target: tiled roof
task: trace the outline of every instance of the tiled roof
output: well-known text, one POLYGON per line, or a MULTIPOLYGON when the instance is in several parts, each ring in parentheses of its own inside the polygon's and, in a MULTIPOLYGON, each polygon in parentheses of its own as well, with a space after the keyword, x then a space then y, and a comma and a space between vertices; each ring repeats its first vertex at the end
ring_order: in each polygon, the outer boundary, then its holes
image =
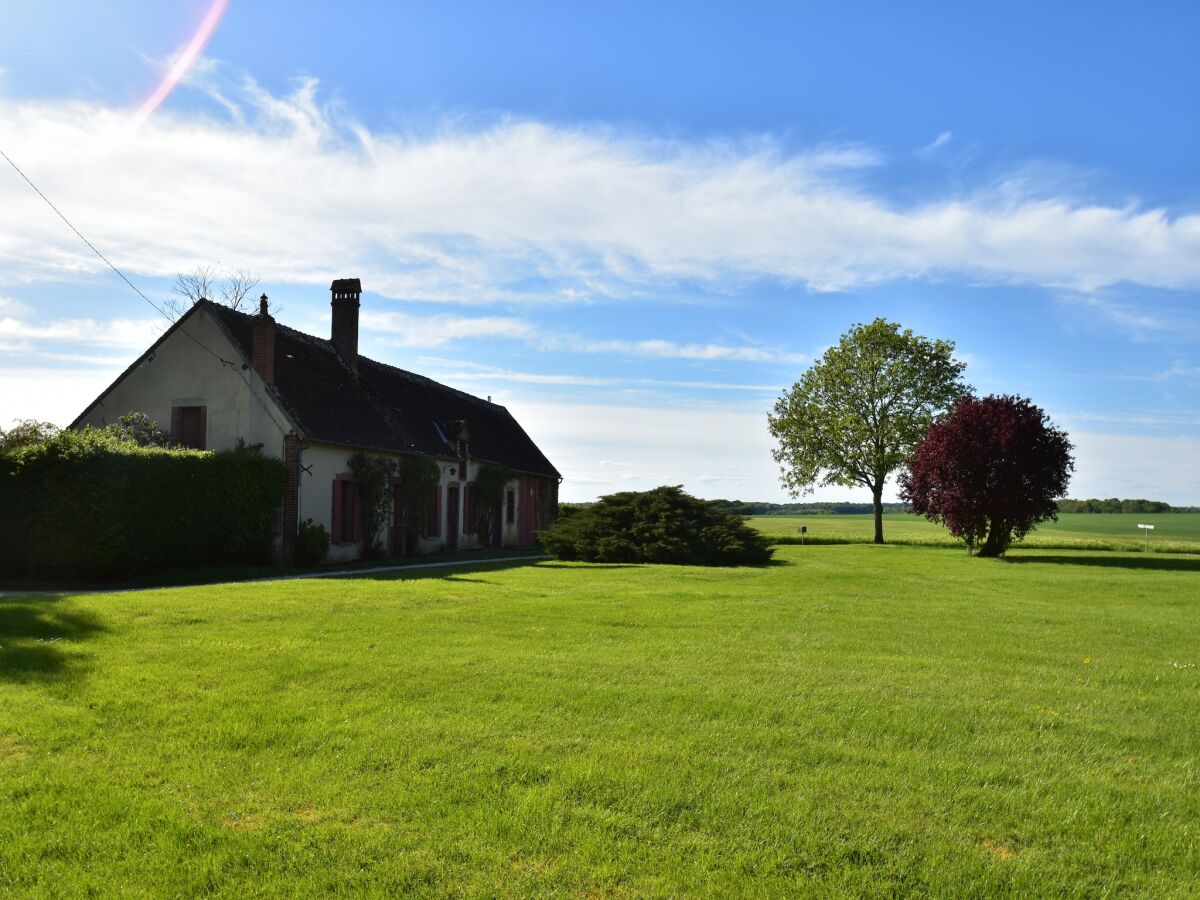
MULTIPOLYGON (((558 473, 505 407, 454 389, 416 374, 360 356, 356 373, 338 356, 331 342, 276 324, 275 331, 274 391, 280 403, 307 439, 361 448, 447 457, 456 456, 453 422, 464 420, 468 423, 470 456, 481 461, 497 463, 525 473, 558 477, 558 473)), ((239 347, 246 360, 252 359, 253 317, 207 301, 202 301, 239 347)))

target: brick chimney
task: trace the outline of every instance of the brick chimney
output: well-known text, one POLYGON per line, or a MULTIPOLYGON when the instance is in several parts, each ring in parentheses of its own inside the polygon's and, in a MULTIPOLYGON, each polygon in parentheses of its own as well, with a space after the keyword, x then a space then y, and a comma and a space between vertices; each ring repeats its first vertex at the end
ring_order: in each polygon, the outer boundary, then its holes
POLYGON ((264 293, 260 298, 260 311, 253 319, 252 348, 252 364, 254 369, 267 384, 274 384, 275 342, 275 321, 268 311, 268 296, 264 293))
POLYGON ((332 308, 331 341, 344 362, 357 372, 358 361, 358 327, 361 286, 359 278, 336 279, 331 283, 332 308))

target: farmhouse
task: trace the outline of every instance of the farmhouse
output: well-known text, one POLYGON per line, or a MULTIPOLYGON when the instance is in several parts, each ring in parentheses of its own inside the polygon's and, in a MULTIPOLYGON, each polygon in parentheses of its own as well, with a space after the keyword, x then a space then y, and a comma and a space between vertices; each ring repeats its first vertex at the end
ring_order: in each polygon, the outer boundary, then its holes
POLYGON ((263 296, 258 314, 250 316, 204 299, 197 303, 74 420, 72 427, 108 425, 129 411, 141 411, 168 427, 172 443, 203 449, 232 449, 242 440, 284 460, 286 475, 278 539, 285 556, 292 553, 300 521, 310 519, 326 528, 332 537, 331 559, 344 560, 359 556, 362 537, 361 501, 347 461, 358 452, 399 460, 416 457, 435 462, 439 473, 425 504, 420 534, 406 542, 404 488, 397 478, 383 541, 392 555, 495 545, 530 545, 556 515, 560 475, 505 407, 467 394, 416 374, 358 355, 360 282, 357 278, 333 281, 331 337, 327 341, 276 323, 263 296), (512 476, 492 502, 490 534, 479 534, 477 479, 485 468, 512 476))

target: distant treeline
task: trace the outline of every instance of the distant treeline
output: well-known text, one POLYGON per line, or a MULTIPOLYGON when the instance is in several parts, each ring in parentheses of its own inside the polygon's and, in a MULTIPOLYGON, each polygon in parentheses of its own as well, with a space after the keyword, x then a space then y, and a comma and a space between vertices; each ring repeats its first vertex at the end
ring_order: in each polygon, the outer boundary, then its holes
MULTIPOLYGON (((788 503, 784 504, 761 502, 714 500, 721 510, 727 513, 743 516, 772 515, 819 515, 842 514, 873 514, 872 503, 831 502, 788 503)), ((905 503, 883 503, 884 513, 903 513, 909 509, 905 503)))
MULTIPOLYGON (((744 516, 789 515, 871 514, 873 510, 871 503, 838 502, 778 503, 722 500, 714 500, 721 510, 727 513, 744 516)), ((1059 511, 1065 513, 1191 513, 1200 512, 1200 506, 1174 507, 1165 502, 1140 499, 1064 499, 1058 501, 1059 511)), ((905 503, 884 503, 884 513, 904 513, 909 511, 905 503)))
MULTIPOLYGON (((830 515, 834 514, 863 515, 874 513, 871 503, 849 502, 775 503, 718 499, 712 501, 720 511, 739 516, 796 515, 830 515)), ((1066 513, 1200 513, 1199 506, 1172 506, 1166 502, 1141 499, 1110 499, 1063 499, 1058 501, 1059 512, 1066 513)), ((884 513, 906 513, 910 510, 905 503, 883 503, 884 513)), ((593 503, 562 503, 559 514, 569 514, 576 508, 586 508, 593 503)))
POLYGON ((1058 501, 1059 512, 1068 513, 1191 513, 1200 512, 1200 507, 1193 506, 1181 507, 1174 507, 1165 502, 1140 499, 1127 499, 1110 498, 1106 499, 1088 499, 1084 500, 1066 499, 1058 501))

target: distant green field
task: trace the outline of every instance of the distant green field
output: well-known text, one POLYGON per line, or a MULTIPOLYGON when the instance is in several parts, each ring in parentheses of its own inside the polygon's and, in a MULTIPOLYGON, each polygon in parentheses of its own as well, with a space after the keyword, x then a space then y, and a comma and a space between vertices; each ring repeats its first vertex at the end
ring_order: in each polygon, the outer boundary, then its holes
MULTIPOLYGON (((1099 514, 1071 513, 1060 515, 1059 521, 1044 523, 1027 538, 1022 546, 1044 548, 1111 550, 1137 550, 1145 546, 1143 533, 1137 528, 1138 523, 1155 525, 1150 537, 1150 549, 1162 552, 1200 553, 1200 514, 1099 514)), ((873 535, 873 518, 869 515, 826 515, 822 516, 769 516, 751 517, 748 521, 766 534, 791 539, 798 537, 799 526, 807 526, 806 541, 814 543, 846 543, 871 542, 873 535)), ((917 516, 902 514, 885 515, 885 540, 899 543, 953 545, 957 543, 944 528, 917 516)))

